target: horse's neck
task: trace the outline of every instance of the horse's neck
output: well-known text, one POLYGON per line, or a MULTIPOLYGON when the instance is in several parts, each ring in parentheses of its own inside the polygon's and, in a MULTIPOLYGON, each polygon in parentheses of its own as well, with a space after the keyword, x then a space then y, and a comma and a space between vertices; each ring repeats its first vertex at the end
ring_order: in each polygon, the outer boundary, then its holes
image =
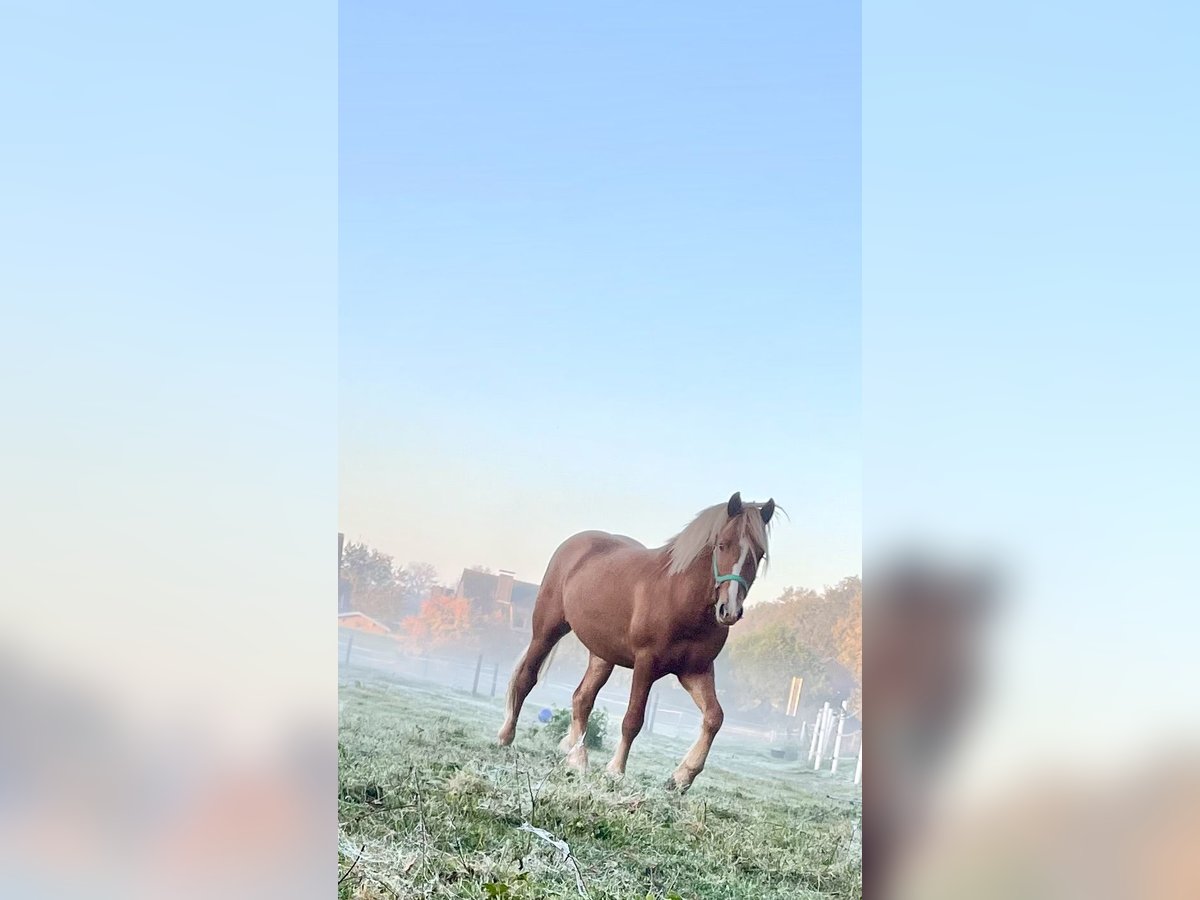
POLYGON ((712 551, 711 548, 702 551, 683 571, 671 576, 681 587, 681 593, 685 594, 689 600, 702 601, 707 603, 713 587, 712 568, 712 551))

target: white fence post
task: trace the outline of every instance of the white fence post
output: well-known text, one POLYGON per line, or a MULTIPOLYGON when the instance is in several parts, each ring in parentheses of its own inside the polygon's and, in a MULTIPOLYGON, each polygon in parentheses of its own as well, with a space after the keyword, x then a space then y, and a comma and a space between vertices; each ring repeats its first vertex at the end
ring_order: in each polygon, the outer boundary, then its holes
POLYGON ((860 785, 862 777, 862 735, 860 731, 860 744, 854 780, 854 785, 860 785))
POLYGON ((828 701, 823 706, 820 718, 820 735, 817 743, 816 754, 813 767, 814 771, 820 769, 821 764, 827 742, 831 712, 828 701))
POLYGON ((814 721, 813 726, 810 750, 808 756, 808 761, 811 762, 815 756, 818 742, 820 728, 821 712, 818 712, 817 716, 814 721))
POLYGON ((831 770, 832 774, 837 772, 844 730, 845 715, 844 712, 839 714, 836 736, 834 744, 831 770))

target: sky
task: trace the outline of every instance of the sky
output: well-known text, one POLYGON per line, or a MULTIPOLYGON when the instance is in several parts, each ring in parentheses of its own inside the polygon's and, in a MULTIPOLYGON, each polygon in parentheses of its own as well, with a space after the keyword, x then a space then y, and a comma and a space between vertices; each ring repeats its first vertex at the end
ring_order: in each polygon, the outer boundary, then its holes
POLYGON ((406 561, 428 561, 451 583, 468 564, 510 569, 537 582, 554 548, 575 531, 596 528, 629 534, 652 546, 663 543, 698 511, 739 491, 747 501, 774 498, 784 509, 755 599, 775 597, 788 585, 818 588, 860 572, 860 94, 858 11, 840 4, 713 9, 674 3, 651 8, 411 7, 376 1, 342 5, 340 24, 340 530, 406 561))
POLYGON ((872 4, 863 46, 863 347, 865 550, 867 558, 900 540, 992 558, 1008 579, 987 662, 991 692, 966 769, 983 788, 1014 767, 1061 765, 1070 770, 1124 765, 1152 748, 1162 752, 1200 738, 1200 658, 1194 650, 1200 619, 1195 586, 1200 443, 1195 414, 1200 396, 1195 337, 1200 324, 1195 288, 1200 138, 1191 109, 1199 65, 1192 44, 1200 12, 1181 3, 1140 7, 1068 2, 972 8, 938 2, 915 21, 909 10, 872 4))
POLYGON ((123 0, 107 6, 23 0, 9 6, 0 40, 0 72, 14 89, 2 97, 7 135, 0 148, 3 327, 0 331, 0 394, 8 423, 0 472, 0 541, 20 566, 5 566, 0 595, 21 601, 0 604, 1 659, 29 657, 30 677, 71 676, 85 687, 176 718, 210 716, 215 730, 260 735, 286 715, 334 709, 334 660, 325 666, 334 585, 332 522, 336 514, 337 255, 336 9, 311 2, 164 7, 141 0, 123 0), (263 641, 287 617, 288 641, 263 641))

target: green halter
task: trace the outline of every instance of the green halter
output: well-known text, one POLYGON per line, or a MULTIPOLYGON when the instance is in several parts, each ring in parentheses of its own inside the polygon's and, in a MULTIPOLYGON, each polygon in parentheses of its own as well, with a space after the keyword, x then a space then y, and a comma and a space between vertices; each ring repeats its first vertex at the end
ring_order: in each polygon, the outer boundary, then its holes
POLYGON ((713 573, 715 582, 718 586, 724 582, 734 581, 742 585, 748 591, 750 587, 749 582, 744 577, 737 573, 733 573, 722 575, 718 573, 716 555, 715 551, 712 558, 713 566, 713 573))

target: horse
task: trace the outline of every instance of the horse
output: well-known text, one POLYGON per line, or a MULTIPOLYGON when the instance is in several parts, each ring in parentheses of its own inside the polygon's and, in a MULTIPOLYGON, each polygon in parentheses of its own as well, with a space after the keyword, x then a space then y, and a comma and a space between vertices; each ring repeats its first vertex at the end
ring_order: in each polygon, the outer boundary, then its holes
POLYGON ((530 643, 514 669, 507 691, 505 721, 497 736, 500 746, 512 743, 521 709, 549 654, 567 633, 573 631, 590 653, 587 669, 573 696, 571 725, 560 746, 570 765, 581 772, 587 769, 588 752, 583 740, 596 696, 618 665, 633 670, 630 696, 615 753, 606 769, 611 776, 623 777, 631 745, 642 728, 650 689, 659 678, 674 674, 702 713, 701 733, 667 782, 667 788, 686 792, 702 769, 724 717, 715 688, 714 663, 732 628, 743 616, 745 599, 768 552, 769 525, 776 509, 775 502, 743 503, 739 491, 726 502, 706 508, 662 547, 649 549, 631 537, 589 530, 566 539, 553 554, 535 600, 530 643))

